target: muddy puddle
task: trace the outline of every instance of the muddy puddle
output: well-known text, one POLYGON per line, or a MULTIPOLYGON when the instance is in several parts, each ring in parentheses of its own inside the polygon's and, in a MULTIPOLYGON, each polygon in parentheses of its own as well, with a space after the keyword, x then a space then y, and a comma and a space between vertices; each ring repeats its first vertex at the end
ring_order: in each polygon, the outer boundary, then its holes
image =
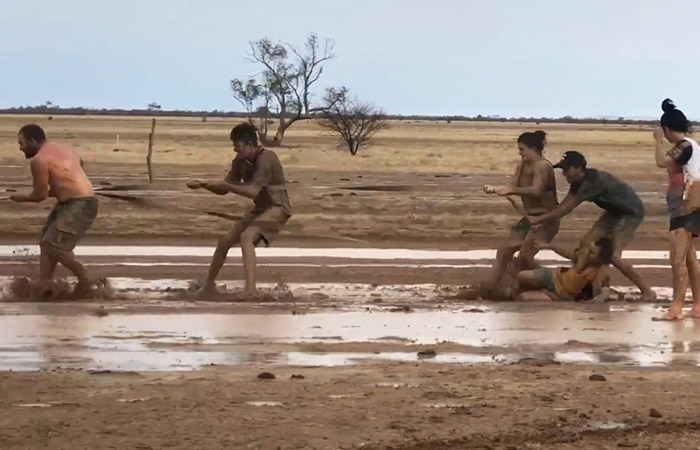
MULTIPOLYGON (((316 308, 382 309, 411 308, 442 308, 457 309, 463 307, 469 309, 472 304, 457 303, 453 302, 463 286, 427 284, 390 284, 382 285, 355 283, 259 283, 260 290, 267 295, 272 302, 263 300, 255 304, 259 306, 272 304, 303 305, 316 308)), ((104 300, 123 301, 131 301, 145 304, 149 301, 187 301, 187 292, 193 288, 194 280, 176 279, 147 279, 123 277, 109 277, 110 297, 104 300)), ((223 295, 220 300, 231 302, 237 302, 236 293, 242 290, 244 284, 240 281, 222 280, 216 284, 223 295)), ((27 299, 19 298, 13 290, 14 277, 0 276, 0 302, 9 302, 27 299)), ((671 297, 672 289, 667 287, 654 286, 658 302, 665 302, 671 297)), ((614 290, 631 298, 639 294, 635 288, 624 286, 613 286, 614 290)), ((68 282, 75 285, 75 279, 68 278, 68 282)), ((687 299, 692 299, 690 291, 687 292, 687 299)), ((60 301, 60 297, 53 300, 60 301)))
POLYGON ((414 361, 462 364, 531 364, 535 365, 584 363, 643 366, 679 364, 699 365, 700 357, 700 322, 663 323, 650 321, 659 311, 650 305, 612 307, 607 305, 575 309, 536 305, 504 305, 474 312, 454 311, 431 311, 407 313, 367 312, 316 313, 297 315, 289 313, 245 314, 130 314, 112 310, 104 317, 78 313, 69 305, 26 304, 0 305, 0 370, 36 370, 58 368, 86 370, 137 371, 162 370, 196 370, 210 365, 273 364, 293 366, 332 366, 358 364, 368 361, 414 361))

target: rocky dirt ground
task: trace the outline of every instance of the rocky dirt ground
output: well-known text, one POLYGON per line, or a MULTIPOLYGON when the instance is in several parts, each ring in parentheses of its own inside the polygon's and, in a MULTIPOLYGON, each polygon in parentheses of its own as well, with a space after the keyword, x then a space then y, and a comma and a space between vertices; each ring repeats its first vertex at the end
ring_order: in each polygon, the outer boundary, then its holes
POLYGON ((421 363, 364 364, 352 367, 332 368, 307 367, 284 368, 261 365, 245 368, 210 367, 197 373, 114 373, 70 371, 0 374, 0 445, 7 450, 36 448, 69 449, 193 449, 496 449, 697 449, 700 436, 697 403, 700 390, 697 368, 683 367, 649 369, 565 366, 534 361, 508 366, 470 366, 421 363), (260 379, 262 372, 272 373, 276 379, 260 379))

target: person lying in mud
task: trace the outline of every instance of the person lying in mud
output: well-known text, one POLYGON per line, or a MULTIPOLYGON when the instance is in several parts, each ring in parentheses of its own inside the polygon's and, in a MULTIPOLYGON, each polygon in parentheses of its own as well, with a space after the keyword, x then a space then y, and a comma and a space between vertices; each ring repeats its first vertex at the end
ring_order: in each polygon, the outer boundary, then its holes
POLYGON ((553 166, 543 155, 546 142, 546 132, 539 130, 534 132, 525 132, 520 135, 517 142, 521 159, 509 184, 501 187, 485 186, 483 191, 507 198, 523 217, 511 227, 509 238, 499 247, 492 271, 491 279, 488 284, 492 289, 499 285, 515 253, 519 251, 517 266, 520 270, 535 269, 535 257, 537 250, 534 245, 534 241, 551 242, 559 231, 559 220, 553 220, 536 227, 532 227, 526 216, 538 216, 554 209, 558 204, 555 175, 553 166), (516 196, 522 200, 522 208, 518 205, 516 196))
POLYGON ((206 280, 195 296, 204 299, 215 297, 219 295, 215 285, 215 281, 224 263, 230 248, 235 245, 240 244, 242 251, 245 279, 244 298, 255 298, 259 296, 256 286, 256 260, 255 247, 261 243, 268 245, 276 239, 280 230, 291 216, 291 208, 283 168, 276 154, 259 145, 255 125, 244 123, 236 126, 232 129, 230 136, 236 156, 232 162, 231 169, 223 181, 192 181, 186 184, 190 189, 205 189, 217 195, 232 193, 254 200, 254 208, 235 224, 229 233, 220 239, 212 259, 206 280))
POLYGON ((583 241, 577 249, 572 250, 541 242, 536 244, 538 249, 549 249, 572 262, 572 267, 553 269, 545 268, 521 271, 517 276, 521 292, 516 299, 520 301, 575 301, 588 300, 596 302, 605 301, 609 296, 609 278, 606 267, 611 263, 614 251, 613 240, 609 237, 605 236, 592 243, 583 241))
POLYGON ((556 208, 540 216, 527 216, 533 226, 559 220, 571 212, 584 201, 592 202, 604 210, 589 232, 583 237, 583 242, 595 242, 603 236, 608 235, 612 237, 614 252, 612 258, 612 264, 640 289, 642 302, 656 299, 656 293, 649 287, 635 270, 633 266, 622 259, 622 253, 627 244, 633 239, 636 230, 644 219, 645 211, 643 203, 632 187, 608 172, 587 167, 585 156, 576 151, 567 151, 559 162, 552 167, 561 169, 570 186, 568 194, 556 208))
POLYGON ((40 203, 49 197, 55 197, 57 201, 41 233, 40 244, 41 253, 40 258, 38 294, 42 296, 42 290, 49 289, 49 285, 58 263, 70 270, 79 280, 75 290, 75 296, 89 295, 92 288, 106 282, 92 277, 84 266, 75 257, 73 250, 94 222, 98 212, 98 203, 93 191, 92 185, 82 167, 82 160, 74 152, 47 140, 44 130, 37 125, 31 124, 21 128, 18 134, 18 141, 20 150, 30 162, 33 185, 32 191, 28 193, 18 193, 10 197, 11 201, 40 203))

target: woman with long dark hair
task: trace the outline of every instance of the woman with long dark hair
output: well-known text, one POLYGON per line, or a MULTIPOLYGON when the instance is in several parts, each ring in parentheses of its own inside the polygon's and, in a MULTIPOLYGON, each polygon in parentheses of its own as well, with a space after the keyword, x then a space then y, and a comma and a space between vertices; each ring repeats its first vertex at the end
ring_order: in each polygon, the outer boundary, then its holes
POLYGON ((536 243, 550 243, 558 233, 560 221, 554 221, 538 227, 532 227, 526 216, 535 216, 543 214, 555 208, 558 203, 554 170, 551 163, 544 157, 543 153, 546 143, 546 132, 540 130, 522 133, 517 140, 519 154, 521 159, 509 184, 501 187, 485 186, 485 192, 506 197, 523 217, 511 227, 510 237, 498 248, 490 282, 493 288, 497 288, 515 252, 519 251, 519 270, 535 269, 535 256, 538 251, 536 243), (523 206, 518 204, 516 197, 520 197, 523 206))
POLYGON ((668 169, 667 208, 669 219, 670 242, 671 246, 670 255, 672 271, 673 297, 671 306, 667 313, 655 320, 680 320, 685 317, 700 318, 700 265, 697 260, 695 247, 692 240, 700 233, 700 146, 690 136, 690 123, 683 112, 677 108, 669 98, 662 102, 663 114, 660 121, 661 126, 654 131, 654 138, 656 142, 656 162, 659 167, 668 169), (682 309, 689 281, 693 297, 693 309, 685 316, 682 309), (670 150, 664 149, 664 138, 674 146, 670 150))

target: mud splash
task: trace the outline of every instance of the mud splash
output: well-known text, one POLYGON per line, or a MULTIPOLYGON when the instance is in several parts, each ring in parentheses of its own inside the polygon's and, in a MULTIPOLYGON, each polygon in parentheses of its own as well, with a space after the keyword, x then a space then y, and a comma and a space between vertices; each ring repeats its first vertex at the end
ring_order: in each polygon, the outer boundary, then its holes
POLYGON ((27 277, 16 277, 4 278, 0 277, 0 299, 4 301, 30 302, 50 302, 78 300, 108 300, 112 298, 113 291, 109 282, 105 279, 100 280, 98 285, 88 289, 83 288, 74 282, 72 283, 65 279, 54 279, 45 284, 41 284, 27 277))
MULTIPOLYGON (((467 302, 471 305, 477 300, 489 301, 508 298, 489 291, 483 291, 478 287, 465 287, 453 285, 418 284, 413 285, 399 284, 378 285, 355 283, 259 283, 260 289, 264 294, 263 299, 249 304, 299 303, 314 307, 382 308, 415 307, 432 309, 445 307, 455 309, 467 302)), ((116 277, 109 279, 109 286, 95 293, 91 299, 96 300, 127 301, 137 301, 144 304, 147 300, 174 301, 193 301, 185 295, 197 285, 194 281, 178 279, 148 279, 116 277)), ((33 298, 26 281, 12 277, 0 277, 0 301, 29 301, 33 298)), ((224 281, 218 283, 219 289, 225 294, 217 301, 230 302, 241 302, 237 295, 242 289, 243 285, 241 281, 224 281)), ((46 299, 55 301, 74 300, 67 292, 76 284, 74 279, 57 282, 57 291, 63 294, 46 299)), ((612 288, 618 295, 614 298, 619 301, 633 300, 638 297, 638 291, 634 287, 616 286, 612 288)), ((666 287, 653 287, 658 296, 656 303, 664 303, 669 299, 673 289, 666 287)), ((692 298, 689 291, 686 298, 692 298)))

